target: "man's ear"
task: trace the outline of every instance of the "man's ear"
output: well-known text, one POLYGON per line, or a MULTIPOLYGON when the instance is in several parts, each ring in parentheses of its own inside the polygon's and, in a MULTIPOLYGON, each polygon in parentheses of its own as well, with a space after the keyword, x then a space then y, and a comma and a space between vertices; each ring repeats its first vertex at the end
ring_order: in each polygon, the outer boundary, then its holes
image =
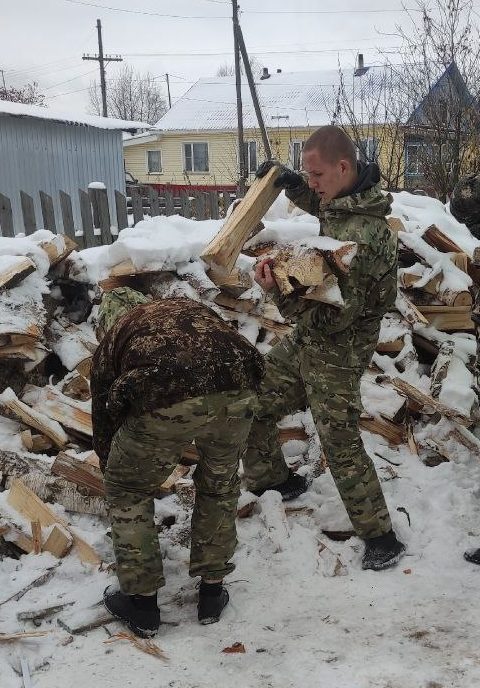
POLYGON ((351 170, 351 165, 348 160, 345 160, 341 159, 338 164, 339 165, 339 169, 342 176, 346 176, 350 174, 351 170))

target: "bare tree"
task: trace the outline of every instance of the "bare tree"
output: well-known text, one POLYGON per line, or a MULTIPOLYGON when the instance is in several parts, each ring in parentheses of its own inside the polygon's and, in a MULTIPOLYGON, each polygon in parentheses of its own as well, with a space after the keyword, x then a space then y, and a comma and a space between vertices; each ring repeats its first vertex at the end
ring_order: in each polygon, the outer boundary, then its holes
POLYGON ((461 175, 479 170, 479 131, 478 100, 480 93, 480 38, 473 16, 473 4, 471 0, 435 0, 430 5, 424 0, 417 0, 417 12, 409 11, 410 28, 404 25, 396 27, 396 34, 402 42, 402 64, 394 69, 404 94, 411 103, 412 113, 406 125, 406 143, 415 149, 415 162, 426 186, 430 186, 442 200, 446 199, 461 175))
POLYGON ((399 88, 398 78, 389 66, 372 70, 362 68, 356 69, 352 76, 347 77, 340 69, 340 85, 334 99, 332 92, 328 103, 328 93, 324 98, 326 107, 332 114, 332 123, 341 126, 352 139, 358 150, 360 159, 366 162, 379 161, 382 181, 386 188, 393 190, 400 186, 404 175, 404 124, 410 112, 408 103, 399 88))
MULTIPOLYGON (((155 78, 149 73, 143 74, 134 71, 133 67, 125 65, 119 74, 114 78, 107 81, 107 108, 110 116, 127 120, 142 121, 154 125, 167 110, 167 105, 161 88, 155 78)), ((90 84, 89 93, 90 109, 96 114, 102 114, 102 105, 100 88, 96 81, 90 84)))
MULTIPOLYGON (((215 75, 220 77, 227 76, 235 76, 235 67, 233 64, 225 63, 218 67, 215 75)), ((253 76, 258 77, 262 73, 263 65, 259 59, 253 55, 249 57, 249 61, 253 76)), ((243 75, 244 69, 242 61, 241 60, 241 71, 243 75)))
POLYGON ((0 100, 4 100, 12 102, 42 106, 46 107, 44 95, 39 92, 38 82, 31 82, 19 88, 13 87, 0 87, 0 100))

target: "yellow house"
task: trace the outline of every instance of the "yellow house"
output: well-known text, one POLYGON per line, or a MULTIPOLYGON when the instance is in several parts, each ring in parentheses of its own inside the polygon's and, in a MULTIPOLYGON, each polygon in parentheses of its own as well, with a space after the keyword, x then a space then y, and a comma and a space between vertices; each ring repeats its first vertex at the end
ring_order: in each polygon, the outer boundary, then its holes
MULTIPOLYGON (((158 122, 153 130, 127 139, 124 143, 125 170, 140 183, 151 185, 160 190, 169 189, 176 191, 193 187, 197 190, 234 190, 238 181, 238 167, 237 118, 235 82, 234 77, 211 77, 200 80, 189 89, 158 122)), ((302 144, 316 128, 324 124, 339 123, 340 77, 338 70, 289 73, 279 71, 270 75, 266 67, 256 86, 273 155, 296 170, 300 169, 302 144)), ((359 158, 370 160, 379 159, 380 164, 391 158, 393 137, 383 122, 369 122, 361 131, 357 129, 353 137, 359 149, 359 158)), ((265 159, 262 142, 248 85, 242 84, 242 93, 245 153, 248 172, 251 177, 259 164, 265 159)), ((372 84, 380 83, 378 76, 379 68, 361 68, 344 71, 342 75, 343 91, 351 95, 353 106, 361 111, 366 92, 371 93, 372 84)), ((400 157, 404 151, 400 146, 400 157)))

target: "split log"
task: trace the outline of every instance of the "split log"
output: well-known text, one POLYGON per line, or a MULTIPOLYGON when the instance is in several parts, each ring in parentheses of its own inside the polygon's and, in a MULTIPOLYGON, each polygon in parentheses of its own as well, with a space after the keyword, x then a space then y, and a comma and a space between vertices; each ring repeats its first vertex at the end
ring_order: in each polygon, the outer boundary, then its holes
POLYGON ((281 294, 286 295, 293 293, 298 286, 321 286, 330 271, 322 254, 317 249, 307 249, 303 252, 297 254, 293 253, 286 247, 276 252, 273 258, 273 264, 272 271, 281 294))
MULTIPOLYGON (((443 232, 434 225, 432 225, 423 233, 423 239, 429 244, 438 250, 445 253, 463 253, 461 248, 443 232)), ((480 267, 476 266, 474 261, 472 261, 467 255, 467 269, 466 271, 477 285, 480 285, 480 267)))
POLYGON ((422 406, 422 412, 427 414, 438 413, 464 426, 468 426, 472 424, 472 419, 468 417, 456 410, 447 406, 431 396, 423 392, 409 383, 399 378, 394 378, 390 381, 396 389, 406 396, 422 406))
POLYGON ((33 548, 33 554, 40 554, 42 550, 42 531, 40 523, 38 520, 32 520, 31 523, 32 540, 33 548))
POLYGON ((186 466, 181 464, 178 464, 167 479, 163 482, 160 488, 162 492, 170 492, 174 491, 177 482, 182 479, 188 474, 190 470, 190 466, 186 466))
POLYGON ((74 538, 70 532, 65 527, 60 524, 54 524, 43 546, 44 550, 49 552, 58 558, 63 558, 72 547, 74 538))
POLYGON ((383 354, 398 354, 404 349, 405 343, 403 338, 398 338, 392 341, 388 341, 378 342, 376 348, 376 352, 383 354))
POLYGON ((430 388, 431 394, 434 399, 439 399, 442 388, 442 384, 448 374, 450 365, 451 364, 455 348, 455 342, 448 340, 441 343, 438 351, 438 355, 431 369, 431 381, 430 388))
POLYGON ((78 460, 65 452, 61 452, 57 456, 51 468, 51 473, 77 485, 87 488, 89 496, 105 496, 105 490, 103 476, 100 470, 89 464, 78 460))
POLYGON ((428 282, 420 287, 415 286, 422 278, 422 276, 405 272, 401 274, 400 279, 402 286, 406 288, 416 288, 429 294, 434 295, 447 306, 471 306, 472 302, 472 297, 469 291, 457 291, 447 288, 442 288, 441 285, 443 278, 443 274, 439 274, 434 277, 428 282))
POLYGON ((238 297, 253 286, 252 279, 248 273, 241 272, 238 268, 234 268, 230 274, 226 274, 213 268, 208 271, 208 276, 212 282, 233 297, 238 297))
POLYGON ((361 415, 359 423, 360 430, 364 430, 383 436, 390 444, 397 445, 402 444, 406 442, 406 427, 383 418, 375 418, 371 416, 361 415))
POLYGON ((399 218, 393 217, 389 217, 387 220, 388 225, 391 231, 396 234, 400 231, 405 231, 405 227, 401 219, 399 218))
POLYGON ((302 295, 302 298, 308 300, 313 300, 321 302, 341 308, 345 305, 338 283, 337 276, 330 274, 325 276, 323 283, 321 285, 309 287, 304 295, 302 295))
POLYGON ((53 447, 53 443, 51 439, 43 435, 39 434, 32 434, 31 430, 25 430, 20 433, 22 441, 26 449, 31 452, 36 453, 42 453, 49 450, 53 447))
POLYGON ((0 451, 0 475, 2 483, 6 488, 10 487, 16 479, 21 479, 42 501, 61 504, 66 509, 73 512, 106 516, 106 506, 103 498, 81 494, 75 485, 62 478, 50 474, 49 465, 43 461, 29 457, 28 459, 13 452, 0 451))
POLYGON ((85 408, 86 404, 84 404, 64 395, 55 388, 50 386, 43 388, 36 387, 32 385, 27 385, 22 400, 31 405, 36 412, 42 409, 44 415, 56 421, 69 430, 78 433, 82 436, 89 438, 93 436, 91 412, 85 408))
POLYGON ((219 305, 234 311, 242 313, 249 313, 256 307, 256 303, 249 299, 236 299, 232 297, 222 293, 220 293, 215 297, 214 301, 219 305))
POLYGON ((55 267, 69 256, 73 251, 78 249, 78 245, 69 237, 66 235, 56 235, 55 240, 40 243, 41 248, 46 251, 49 258, 51 268, 55 267), (62 242, 57 241, 61 236, 62 242))
POLYGON ((88 401, 91 397, 90 385, 87 379, 82 375, 78 374, 74 374, 74 376, 65 383, 62 389, 62 394, 72 399, 82 401, 88 401))
POLYGON ((80 375, 84 377, 88 380, 90 380, 91 372, 92 360, 93 356, 89 356, 76 365, 75 369, 80 375))
POLYGON ((47 527, 55 524, 59 524, 67 529, 73 537, 74 550, 83 563, 100 564, 101 558, 89 544, 74 532, 65 519, 60 517, 47 505, 41 500, 20 480, 16 479, 12 483, 7 500, 8 504, 26 518, 30 520, 38 519, 43 527, 47 527))
POLYGON ((9 289, 16 286, 28 276, 36 270, 36 265, 30 258, 22 256, 3 256, 0 260, 0 289, 9 289))
POLYGON ((281 190, 273 185, 280 172, 280 166, 274 166, 263 178, 255 179, 245 197, 223 225, 220 231, 208 245, 200 257, 209 265, 227 273, 231 272, 246 240, 254 227, 256 227, 279 194, 281 190))
POLYGON ((424 306, 418 306, 418 310, 424 317, 428 318, 428 323, 440 331, 452 332, 459 331, 474 331, 475 327, 471 317, 471 308, 468 306, 454 306, 426 305, 424 306))
POLYGON ((68 438, 60 424, 46 415, 37 410, 32 409, 26 404, 19 400, 11 388, 7 388, 0 396, 0 405, 12 413, 14 418, 25 424, 38 430, 52 440, 55 445, 61 449, 66 445, 68 438))
POLYGON ((266 528, 268 537, 274 546, 274 552, 280 552, 285 550, 291 535, 285 511, 285 507, 280 494, 275 491, 267 491, 259 498, 258 503, 261 509, 260 513, 260 517, 266 528))
POLYGON ((422 325, 424 326, 429 324, 429 322, 419 309, 412 303, 404 293, 398 290, 395 304, 396 308, 410 325, 422 325))

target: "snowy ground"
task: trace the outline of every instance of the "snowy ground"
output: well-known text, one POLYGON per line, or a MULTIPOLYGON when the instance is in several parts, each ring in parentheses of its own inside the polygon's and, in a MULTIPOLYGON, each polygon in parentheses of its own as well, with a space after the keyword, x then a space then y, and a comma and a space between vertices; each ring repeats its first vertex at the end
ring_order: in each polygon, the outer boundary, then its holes
MULTIPOLYGON (((254 516, 239 521, 239 545, 235 558, 238 567, 229 580, 231 602, 219 624, 205 627, 196 623, 195 582, 187 576, 188 549, 176 542, 184 531, 186 514, 173 496, 158 503, 160 514, 177 513, 177 523, 162 539, 168 583, 159 595, 164 621, 179 621, 179 626, 163 625, 156 640, 169 659, 167 663, 140 652, 124 641, 104 645, 107 635, 103 628, 75 637, 70 644, 62 646, 69 636, 52 622, 43 622, 41 629, 52 630, 51 636, 1 648, 1 688, 16 688, 23 683, 10 667, 23 652, 32 668, 45 661, 46 665, 34 673, 33 685, 38 688, 135 686, 185 688, 204 688, 216 685, 228 688, 318 688, 417 688, 478 687, 480 679, 479 602, 480 569, 462 560, 463 549, 480 543, 480 462, 474 457, 427 468, 404 448, 397 452, 387 448, 371 435, 365 434, 369 453, 376 452, 401 465, 392 467, 398 477, 390 480, 389 463, 375 458, 397 531, 408 546, 408 554, 395 569, 380 573, 360 570, 362 543, 354 537, 343 543, 329 541, 320 529, 347 529, 348 521, 329 474, 317 478, 307 494, 293 504, 311 507, 313 511, 288 515, 290 533, 267 531, 266 523, 275 525, 275 507, 270 493, 261 499, 254 516), (245 644, 246 654, 224 654, 222 649, 236 642, 245 644), (345 566, 345 575, 332 576, 336 554, 345 566), (319 555, 319 540, 329 547, 319 555)), ((73 600, 85 606, 97 601, 110 576, 84 568, 72 557, 65 559, 50 582, 28 593, 21 600, 0 606, 1 631, 13 632, 29 626, 16 621, 15 614, 24 609, 73 600)), ((0 566, 3 575, 2 600, 21 586, 15 579, 16 562, 5 560, 0 566)), ((31 556, 19 575, 23 581, 41 562, 31 556)), ((121 628, 115 624, 109 624, 113 633, 121 628)))

